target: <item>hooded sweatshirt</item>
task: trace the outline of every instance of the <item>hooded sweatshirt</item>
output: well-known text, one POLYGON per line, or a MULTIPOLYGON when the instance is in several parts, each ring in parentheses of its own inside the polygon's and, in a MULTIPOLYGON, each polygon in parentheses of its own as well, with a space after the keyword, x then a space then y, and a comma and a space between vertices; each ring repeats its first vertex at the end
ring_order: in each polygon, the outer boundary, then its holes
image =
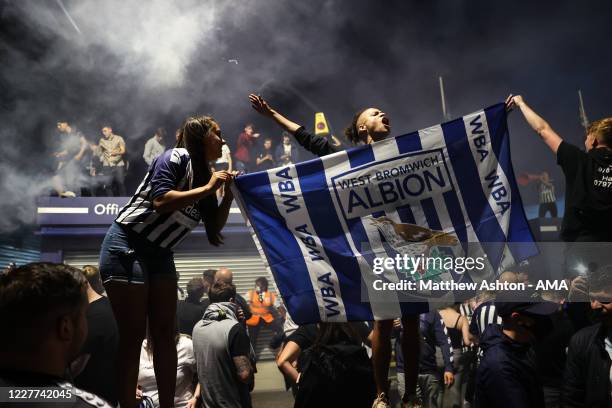
POLYGON ((501 325, 491 323, 481 336, 480 346, 484 354, 477 370, 476 383, 476 391, 474 404, 475 408, 539 408, 544 407, 544 398, 541 385, 537 376, 534 352, 530 344, 518 343, 504 334, 501 325))
POLYGON ((236 316, 236 305, 229 302, 211 303, 204 313, 203 318, 195 326, 193 332, 193 346, 196 359, 199 382, 202 386, 202 400, 205 407, 221 407, 239 408, 250 407, 249 385, 243 383, 238 380, 232 354, 232 343, 236 336, 246 335, 245 330, 239 322, 236 316))

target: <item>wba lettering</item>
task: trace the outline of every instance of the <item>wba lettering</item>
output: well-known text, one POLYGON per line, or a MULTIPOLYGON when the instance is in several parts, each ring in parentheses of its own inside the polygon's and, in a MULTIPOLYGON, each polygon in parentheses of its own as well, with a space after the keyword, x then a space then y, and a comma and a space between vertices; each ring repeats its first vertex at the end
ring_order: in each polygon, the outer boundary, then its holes
POLYGON ((331 271, 318 278, 318 282, 327 284, 328 286, 320 288, 321 294, 325 303, 326 315, 328 318, 339 314, 341 312, 337 309, 338 303, 336 300, 336 293, 331 280, 331 271))
POLYGON ((485 134, 482 128, 483 126, 480 115, 478 115, 470 122, 470 126, 472 126, 471 132, 473 145, 476 147, 476 152, 478 153, 480 162, 482 163, 488 155, 489 151, 487 147, 487 139, 485 134))
MULTIPOLYGON (((495 169, 485 176, 484 185, 488 190, 488 194, 494 199, 496 204, 502 215, 508 210, 510 209, 509 193, 501 180, 495 169)), ((487 158, 490 153, 490 143, 484 130, 481 115, 479 115, 470 120, 471 136, 471 142, 472 142, 480 162, 481 163, 487 158)))
POLYGON ((501 210, 502 216, 510 207, 510 201, 508 201, 508 192, 504 185, 499 179, 499 175, 497 175, 496 170, 492 170, 486 177, 485 175, 485 180, 489 181, 488 187, 490 195, 493 197, 497 205, 501 210))
MULTIPOLYGON (((340 314, 340 310, 338 309, 339 303, 337 299, 338 295, 334 287, 334 282, 332 281, 331 272, 327 272, 317 278, 318 288, 325 303, 325 313, 328 318, 340 314)), ((322 249, 318 247, 316 240, 314 239, 314 235, 306 224, 303 224, 294 228, 295 234, 304 244, 309 250, 310 259, 313 261, 325 261, 325 260, 321 253, 322 249)))
POLYGON ((298 200, 297 195, 288 194, 296 191, 295 187, 294 182, 292 178, 289 174, 289 168, 287 167, 282 169, 276 173, 276 176, 287 179, 287 181, 278 181, 278 187, 280 194, 283 199, 283 204, 287 213, 290 213, 301 208, 300 205, 293 203, 298 200))
POLYGON ((320 254, 321 253, 317 246, 316 242, 313 237, 313 234, 307 229, 307 225, 303 224, 295 228, 295 231, 300 232, 301 234, 307 236, 300 236, 300 240, 309 248, 309 252, 312 261, 318 261, 323 259, 320 254))

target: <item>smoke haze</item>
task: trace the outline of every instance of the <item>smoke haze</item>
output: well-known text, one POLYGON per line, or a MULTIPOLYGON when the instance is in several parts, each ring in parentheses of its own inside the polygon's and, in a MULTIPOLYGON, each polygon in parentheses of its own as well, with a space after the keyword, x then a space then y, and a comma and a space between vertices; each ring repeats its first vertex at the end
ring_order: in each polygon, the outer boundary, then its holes
MULTIPOLYGON (((73 122, 92 143, 100 140, 100 128, 107 123, 125 139, 132 166, 127 189, 131 190, 145 171, 141 156, 144 143, 160 125, 168 129, 167 146, 172 145, 174 130, 187 115, 209 113, 217 119, 231 145, 246 122, 254 122, 260 132, 277 138, 281 131, 251 111, 246 96, 251 92, 262 92, 279 111, 312 129, 315 110, 323 111, 338 135, 357 109, 378 105, 391 116, 394 135, 442 122, 438 83, 440 74, 445 80, 447 102, 453 117, 502 101, 510 92, 519 93, 569 141, 581 145, 582 132, 578 116, 577 88, 582 89, 590 120, 609 115, 611 59, 607 50, 612 31, 608 24, 612 6, 609 2, 519 2, 506 3, 481 1, 459 2, 373 1, 309 1, 251 0, 245 1, 89 0, 0 0, 0 138, 3 142, 0 187, 0 211, 11 216, 0 219, 0 232, 34 221, 36 196, 49 192, 53 163, 49 154, 59 148, 55 125, 58 120, 73 122)), ((510 121, 515 171, 540 172, 546 168, 558 182, 563 179, 553 156, 515 113, 510 121)))

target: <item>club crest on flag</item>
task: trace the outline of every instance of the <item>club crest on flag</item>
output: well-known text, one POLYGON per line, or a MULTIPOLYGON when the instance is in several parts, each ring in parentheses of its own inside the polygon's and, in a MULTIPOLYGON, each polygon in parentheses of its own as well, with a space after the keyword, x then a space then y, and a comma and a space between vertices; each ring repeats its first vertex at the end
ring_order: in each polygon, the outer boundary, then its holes
MULTIPOLYGON (((371 222, 376 226, 388 245, 401 256, 405 255, 412 259, 423 258, 438 259, 442 259, 448 256, 452 256, 452 252, 444 254, 441 248, 446 248, 453 247, 459 243, 458 239, 451 234, 443 231, 436 231, 413 224, 405 223, 397 223, 385 216, 377 218, 372 218, 371 222)), ((435 279, 441 275, 444 271, 441 267, 437 268, 434 262, 432 267, 424 263, 417 265, 411 264, 404 268, 399 268, 398 273, 402 274, 405 279, 411 278, 415 280, 428 279, 435 279)))
MULTIPOLYGON (((399 292, 375 290, 375 282, 400 283, 409 276, 413 280, 448 280, 467 282, 491 280, 504 268, 538 253, 523 209, 511 163, 504 105, 498 104, 449 122, 305 162, 238 177, 233 187, 237 201, 252 230, 252 236, 267 267, 273 276, 290 314, 297 323, 324 321, 369 321, 422 313, 434 299, 422 292, 415 298, 399 292), (387 268, 380 274, 373 273, 376 261, 398 254, 426 258, 439 262, 415 269, 387 268), (455 262, 461 258, 482 259, 477 270, 455 262)), ((459 295, 450 290, 442 299, 452 303, 459 295)))

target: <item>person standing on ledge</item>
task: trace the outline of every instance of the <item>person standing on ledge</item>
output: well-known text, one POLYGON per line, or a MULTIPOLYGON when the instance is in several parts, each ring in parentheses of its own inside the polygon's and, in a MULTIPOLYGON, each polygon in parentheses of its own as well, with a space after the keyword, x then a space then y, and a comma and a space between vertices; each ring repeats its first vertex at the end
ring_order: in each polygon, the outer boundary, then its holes
POLYGON ((119 329, 118 381, 119 385, 118 399, 121 407, 134 407, 138 374, 140 351, 147 323, 154 346, 153 354, 155 375, 159 394, 159 404, 162 408, 174 406, 176 383, 177 355, 175 333, 178 276, 172 251, 202 219, 209 243, 216 246, 223 243, 221 231, 226 222, 233 197, 229 188, 220 204, 216 200, 216 192, 222 185, 231 183, 235 174, 224 171, 210 173, 209 163, 219 158, 224 143, 219 125, 212 117, 189 117, 181 127, 176 148, 170 149, 154 160, 140 186, 126 206, 122 209, 105 236, 100 253, 100 270, 119 329))
MULTIPOLYGON (((412 303, 413 307, 412 314, 406 314, 401 317, 403 332, 401 347, 404 357, 405 392, 402 398, 407 407, 421 407, 422 403, 417 395, 416 390, 418 375, 418 366, 420 350, 419 315, 428 312, 428 303, 412 303)), ((377 396, 371 408, 386 408, 390 407, 388 398, 389 388, 388 376, 391 356, 391 337, 393 326, 393 319, 375 320, 372 338, 372 360, 377 392, 377 396)), ((253 108, 260 114, 273 120, 286 131, 293 135, 300 145, 314 154, 320 157, 343 150, 342 146, 338 146, 327 139, 319 136, 310 134, 304 127, 288 119, 274 109, 259 95, 251 94, 249 99, 253 108)), ((353 145, 368 144, 387 138, 390 134, 390 120, 380 108, 370 107, 359 111, 355 114, 351 123, 345 130, 345 136, 353 145)))

